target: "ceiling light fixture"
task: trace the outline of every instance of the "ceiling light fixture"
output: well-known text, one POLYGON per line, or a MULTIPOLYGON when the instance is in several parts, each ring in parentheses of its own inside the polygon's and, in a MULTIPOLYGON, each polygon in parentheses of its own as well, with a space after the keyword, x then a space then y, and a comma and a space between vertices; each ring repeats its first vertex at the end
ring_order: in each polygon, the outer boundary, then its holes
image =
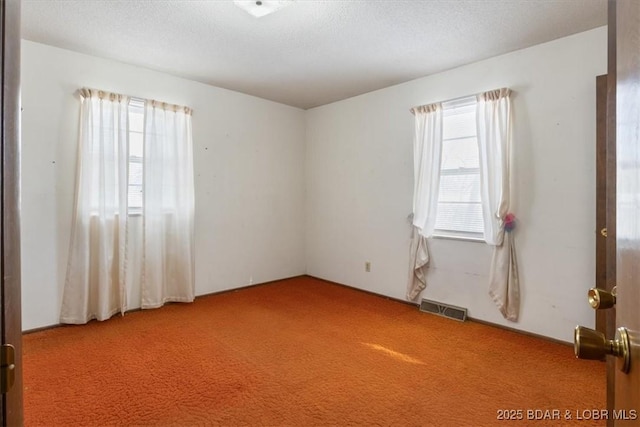
POLYGON ((272 13, 292 3, 295 0, 234 0, 234 3, 239 7, 255 17, 262 17, 272 13))

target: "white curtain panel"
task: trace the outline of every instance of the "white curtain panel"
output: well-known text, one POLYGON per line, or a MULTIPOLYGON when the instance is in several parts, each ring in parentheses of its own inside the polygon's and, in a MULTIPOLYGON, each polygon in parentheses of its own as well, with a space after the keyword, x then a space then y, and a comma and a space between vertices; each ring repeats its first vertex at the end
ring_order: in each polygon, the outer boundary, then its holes
POLYGON ((410 268, 407 300, 415 300, 422 290, 426 288, 426 275, 424 270, 429 266, 429 254, 427 244, 427 238, 433 234, 436 218, 440 176, 442 143, 442 107, 439 103, 414 108, 410 111, 415 115, 414 153, 414 184, 413 207, 413 232, 410 250, 410 268))
POLYGON ((126 295, 124 287, 127 251, 126 244, 127 225, 128 145, 128 97, 89 89, 81 89, 80 93, 81 99, 81 120, 76 182, 76 207, 74 215, 67 271, 60 318, 62 323, 85 323, 92 319, 105 320, 117 312, 126 311, 126 295))
POLYGON ((486 242, 494 247, 490 276, 489 293, 505 318, 511 321, 517 321, 519 313, 519 282, 517 268, 517 262, 513 232, 505 232, 505 216, 511 212, 512 170, 512 122, 510 89, 504 88, 478 95, 477 116, 477 124, 480 161, 481 192, 484 226, 484 237, 486 242))
POLYGON ((158 307, 169 301, 184 302, 193 302, 195 292, 194 269, 193 227, 194 215, 194 181, 191 120, 191 109, 150 101, 146 101, 145 106, 143 172, 144 176, 143 205, 142 304, 142 308, 153 308, 158 307))

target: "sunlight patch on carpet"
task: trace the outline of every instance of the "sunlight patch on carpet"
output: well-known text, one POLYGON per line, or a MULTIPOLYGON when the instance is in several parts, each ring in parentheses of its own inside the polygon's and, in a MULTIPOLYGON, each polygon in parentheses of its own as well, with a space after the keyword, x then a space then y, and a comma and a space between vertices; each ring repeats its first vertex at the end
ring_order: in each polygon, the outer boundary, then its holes
POLYGON ((410 356, 387 348, 377 344, 367 343, 360 343, 370 348, 381 352, 395 359, 408 363, 424 365, 425 363, 418 359, 414 358, 410 356))

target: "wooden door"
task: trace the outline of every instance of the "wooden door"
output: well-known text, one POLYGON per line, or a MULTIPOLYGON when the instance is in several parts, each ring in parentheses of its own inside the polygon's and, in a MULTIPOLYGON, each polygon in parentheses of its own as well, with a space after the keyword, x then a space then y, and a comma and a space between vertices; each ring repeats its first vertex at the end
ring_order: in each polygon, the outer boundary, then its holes
POLYGON ((610 22, 615 28, 616 81, 616 135, 617 179, 616 185, 617 211, 616 215, 617 279, 616 326, 628 328, 632 341, 630 346, 631 360, 630 371, 625 373, 610 364, 608 366, 609 372, 614 371, 615 379, 614 392, 615 410, 628 417, 615 416, 614 425, 640 425, 640 232, 640 0, 619 0, 610 2, 610 22))
MULTIPOLYGON (((609 74, 596 77, 596 227, 595 287, 612 293, 616 281, 616 247, 615 243, 616 235, 615 219, 616 213, 616 202, 615 185, 616 181, 615 112, 615 77, 609 74)), ((607 339, 613 339, 615 335, 615 307, 607 310, 595 310, 595 322, 596 330, 604 334, 607 339)), ((614 406, 613 394, 615 377, 613 369, 607 375, 608 390, 607 399, 607 411, 612 414, 614 406)), ((607 362, 614 365, 614 360, 607 362)), ((609 425, 613 425, 612 420, 609 425)))
MULTIPOLYGON (((607 181, 606 177, 607 167, 607 128, 606 124, 607 118, 607 83, 608 79, 607 75, 602 75, 596 77, 596 223, 595 286, 603 290, 607 283, 606 247, 607 241, 606 215, 607 211, 606 206, 606 198, 607 194, 606 187, 607 181)), ((605 333, 607 320, 606 313, 600 310, 596 310, 596 320, 595 322, 596 330, 605 333)))
POLYGON ((2 212, 0 230, 0 305, 2 309, 0 317, 0 328, 2 345, 11 344, 15 350, 13 386, 0 398, 0 425, 5 426, 18 426, 23 424, 21 352, 21 326, 19 216, 19 137, 20 117, 19 86, 20 54, 20 0, 0 0, 0 58, 1 78, 0 105, 1 116, 0 125, 0 208, 2 212))

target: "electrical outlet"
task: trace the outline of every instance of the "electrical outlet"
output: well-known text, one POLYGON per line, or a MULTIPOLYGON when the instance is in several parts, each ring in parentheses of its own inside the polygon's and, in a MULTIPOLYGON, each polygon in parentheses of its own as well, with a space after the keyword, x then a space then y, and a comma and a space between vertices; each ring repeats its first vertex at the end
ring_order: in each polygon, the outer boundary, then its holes
POLYGON ((370 261, 366 261, 365 264, 365 272, 370 272, 371 270, 371 263, 370 261))

